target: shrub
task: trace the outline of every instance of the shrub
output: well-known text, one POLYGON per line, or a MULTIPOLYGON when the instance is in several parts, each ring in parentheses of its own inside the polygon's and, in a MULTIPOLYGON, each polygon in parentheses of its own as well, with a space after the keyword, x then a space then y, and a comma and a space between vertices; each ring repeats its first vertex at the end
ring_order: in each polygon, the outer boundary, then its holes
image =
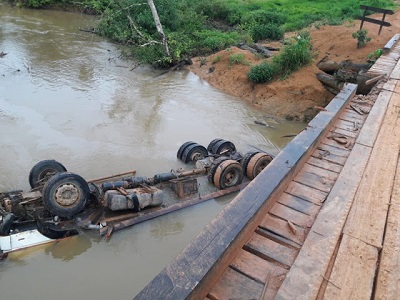
POLYGON ((197 39, 197 47, 207 52, 212 51, 218 51, 224 49, 228 46, 238 44, 240 40, 240 35, 236 32, 230 32, 228 33, 210 30, 204 30, 193 33, 196 41, 197 39))
POLYGON ((273 10, 256 10, 249 13, 243 18, 241 23, 244 24, 249 24, 251 27, 251 24, 269 24, 271 23, 279 25, 283 25, 286 21, 286 16, 283 14, 277 11, 273 10))
POLYGON ((221 56, 217 55, 219 56, 214 57, 212 61, 212 64, 215 64, 221 61, 221 56))
POLYGON ((251 82, 256 83, 264 83, 272 80, 276 74, 276 70, 274 65, 270 63, 264 62, 260 64, 251 68, 247 75, 248 78, 251 82))
POLYGON ((312 51, 312 46, 310 41, 310 37, 308 32, 304 32, 299 34, 295 41, 290 44, 286 45, 282 52, 277 56, 274 57, 273 61, 279 68, 282 75, 286 76, 295 71, 299 69, 303 66, 309 64, 312 60, 313 56, 312 51))
POLYGON ((367 42, 368 42, 372 39, 369 37, 367 37, 367 30, 363 29, 359 30, 358 30, 352 34, 353 38, 356 38, 357 40, 357 48, 359 48, 365 46, 367 42))
POLYGON ((279 40, 283 38, 284 36, 284 30, 278 25, 274 23, 271 23, 267 24, 257 24, 252 27, 251 32, 250 30, 252 39, 256 42, 260 40, 266 39, 275 40, 279 40))
POLYGON ((368 59, 367 57, 368 62, 374 62, 382 55, 383 51, 382 49, 376 49, 376 50, 368 54, 368 59))
POLYGON ((230 65, 239 64, 246 64, 246 62, 245 57, 243 53, 240 53, 236 54, 231 54, 229 57, 229 63, 230 65))

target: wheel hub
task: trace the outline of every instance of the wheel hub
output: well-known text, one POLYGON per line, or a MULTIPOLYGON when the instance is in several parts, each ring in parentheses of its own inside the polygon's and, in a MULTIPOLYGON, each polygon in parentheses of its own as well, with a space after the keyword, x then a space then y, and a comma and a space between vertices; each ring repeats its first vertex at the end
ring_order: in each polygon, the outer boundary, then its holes
POLYGON ((55 199, 58 204, 62 206, 69 206, 73 204, 78 201, 79 197, 79 192, 78 188, 71 184, 65 184, 58 187, 58 188, 55 194, 55 199))

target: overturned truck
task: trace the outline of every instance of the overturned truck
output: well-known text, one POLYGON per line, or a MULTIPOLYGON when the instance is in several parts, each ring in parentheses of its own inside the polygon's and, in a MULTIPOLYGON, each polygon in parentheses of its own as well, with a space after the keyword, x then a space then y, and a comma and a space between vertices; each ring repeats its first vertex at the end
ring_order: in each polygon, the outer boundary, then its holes
POLYGON ((191 170, 179 169, 164 173, 157 174, 150 178, 137 176, 135 170, 120 174, 87 181, 78 174, 68 172, 64 165, 55 160, 43 160, 34 165, 29 174, 29 182, 31 189, 28 193, 21 190, 5 192, 0 192, 0 253, 5 253, 77 234, 79 228, 90 229, 99 229, 101 234, 110 234, 113 227, 107 226, 107 222, 125 220, 119 227, 129 226, 136 222, 128 221, 136 219, 144 220, 143 216, 160 215, 160 211, 170 212, 172 205, 166 205, 164 201, 167 187, 180 202, 195 203, 188 201, 189 197, 198 193, 197 177, 207 176, 208 182, 220 190, 232 191, 230 189, 239 185, 245 180, 252 180, 272 161, 273 155, 260 151, 249 152, 243 155, 237 151, 235 146, 232 142, 219 138, 211 141, 207 147, 191 141, 185 143, 177 150, 177 158, 186 164, 191 165, 191 170), (154 214, 155 208, 159 214, 154 214))

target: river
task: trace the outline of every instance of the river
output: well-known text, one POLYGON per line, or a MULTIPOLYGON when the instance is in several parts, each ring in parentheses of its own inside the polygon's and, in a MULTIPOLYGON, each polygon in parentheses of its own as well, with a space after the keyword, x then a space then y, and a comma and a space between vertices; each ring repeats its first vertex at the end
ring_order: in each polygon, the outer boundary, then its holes
MULTIPOLYGON (((29 190, 28 175, 31 167, 42 159, 55 159, 63 163, 68 170, 89 179, 136 169, 139 176, 148 176, 185 166, 176 159, 176 150, 186 141, 193 140, 205 146, 214 138, 222 138, 232 141, 242 153, 258 147, 275 155, 291 140, 281 136, 299 133, 306 124, 268 119, 268 112, 259 111, 239 99, 220 92, 188 71, 172 72, 159 76, 160 71, 144 66, 137 66, 135 62, 121 58, 121 48, 105 39, 79 30, 79 28, 93 27, 94 18, 77 13, 19 9, 0 3, 0 52, 8 53, 0 58, 0 191, 18 189, 29 190), (273 128, 257 125, 256 120, 271 124, 273 128)), ((230 202, 231 196, 216 201, 212 200, 135 226, 114 234, 109 241, 105 241, 94 232, 89 232, 58 242, 13 253, 0 263, 0 299, 131 299, 159 272, 230 202)))

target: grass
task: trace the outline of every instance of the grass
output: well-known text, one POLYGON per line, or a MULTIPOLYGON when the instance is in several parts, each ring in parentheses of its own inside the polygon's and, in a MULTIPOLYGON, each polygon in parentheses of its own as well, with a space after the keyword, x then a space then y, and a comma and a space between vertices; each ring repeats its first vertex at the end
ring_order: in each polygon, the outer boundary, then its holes
POLYGON ((250 0, 246 1, 238 0, 221 0, 226 3, 227 3, 231 6, 236 7, 245 15, 255 9, 266 10, 281 12, 285 15, 287 19, 283 27, 287 31, 299 30, 316 21, 324 21, 324 23, 332 25, 338 25, 349 19, 354 19, 361 15, 362 13, 359 7, 362 4, 376 7, 394 9, 395 5, 393 1, 385 0, 333 0, 329 1, 323 0, 276 0, 272 1, 258 0, 250 0))
POLYGON ((302 32, 296 37, 292 38, 280 53, 273 58, 272 62, 264 62, 259 65, 252 67, 247 75, 250 81, 254 83, 263 83, 271 81, 277 76, 286 77, 303 66, 308 65, 313 59, 311 40, 308 32, 302 32))

